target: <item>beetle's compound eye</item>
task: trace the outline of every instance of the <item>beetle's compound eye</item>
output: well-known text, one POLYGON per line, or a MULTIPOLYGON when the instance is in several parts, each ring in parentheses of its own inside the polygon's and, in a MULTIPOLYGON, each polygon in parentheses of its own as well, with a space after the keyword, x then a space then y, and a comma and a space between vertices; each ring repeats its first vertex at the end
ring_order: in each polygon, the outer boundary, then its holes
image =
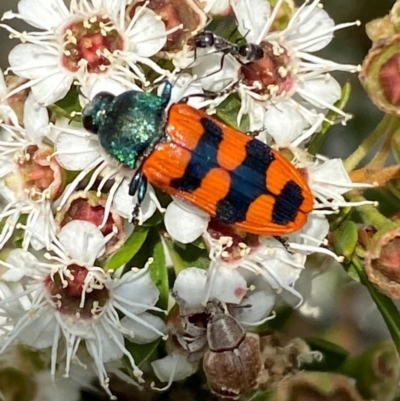
POLYGON ((98 126, 94 123, 93 118, 91 115, 86 115, 82 117, 82 124, 85 129, 90 132, 94 134, 97 134, 98 132, 98 126))

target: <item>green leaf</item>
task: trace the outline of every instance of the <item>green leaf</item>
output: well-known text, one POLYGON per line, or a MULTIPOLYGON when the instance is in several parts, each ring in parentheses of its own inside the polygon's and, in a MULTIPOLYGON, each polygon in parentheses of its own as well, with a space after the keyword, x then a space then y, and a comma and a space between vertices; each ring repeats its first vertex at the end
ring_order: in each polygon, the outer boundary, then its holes
POLYGON ((231 126, 245 132, 249 130, 250 125, 250 121, 248 115, 244 115, 241 122, 240 127, 237 124, 237 116, 239 112, 241 105, 241 101, 238 95, 235 93, 230 95, 217 107, 216 114, 222 121, 231 126))
MULTIPOLYGON (((335 122, 338 116, 337 112, 330 110, 326 116, 327 121, 322 122, 322 127, 320 131, 314 135, 312 140, 311 140, 307 149, 309 153, 314 155, 318 153, 319 149, 320 149, 326 134, 328 130, 332 125, 329 121, 335 122)), ((341 98, 335 103, 335 107, 341 110, 343 110, 347 103, 351 92, 351 85, 348 81, 342 88, 341 94, 341 98)))
POLYGON ((113 269, 114 270, 129 262, 135 255, 140 249, 144 243, 147 237, 149 231, 149 227, 140 226, 136 226, 134 230, 125 242, 123 246, 110 258, 106 264, 105 269, 109 270, 113 269))
POLYGON ((206 269, 209 267, 210 261, 207 250, 198 247, 191 244, 179 244, 175 242, 168 238, 165 238, 165 242, 168 248, 172 260, 175 273, 177 275, 186 268, 191 267, 197 267, 202 269, 206 269))
POLYGON ((350 354, 347 350, 331 342, 318 338, 307 338, 306 341, 310 347, 312 351, 318 351, 323 354, 323 358, 320 362, 315 360, 311 363, 304 366, 306 370, 315 371, 331 372, 337 370, 347 359, 350 354))
POLYGON ((168 270, 166 266, 165 256, 164 251, 163 244, 160 235, 154 229, 150 234, 158 239, 154 245, 152 255, 153 261, 150 267, 150 275, 152 279, 155 283, 160 292, 159 302, 158 300, 157 306, 165 310, 168 308, 169 289, 168 270))
MULTIPOLYGON (((280 307, 276 312, 276 317, 266 322, 265 324, 267 328, 279 331, 282 330, 282 329, 293 315, 295 311, 292 307, 291 307, 287 305, 280 307)), ((259 327, 263 327, 263 324, 262 326, 259 327)))
MULTIPOLYGON (((125 345, 127 349, 132 356, 136 364, 140 366, 150 358, 156 350, 158 345, 161 340, 161 338, 151 343, 145 344, 136 344, 129 341, 125 339, 125 345)), ((130 367, 129 360, 125 358, 126 365, 129 370, 130 367)))
POLYGON ((363 285, 367 288, 369 292, 371 297, 375 303, 384 320, 389 331, 393 341, 400 356, 400 315, 399 311, 396 306, 390 298, 378 291, 372 283, 368 279, 361 261, 355 255, 352 260, 352 264, 354 268, 357 272, 363 285))
MULTIPOLYGON (((15 228, 15 229, 11 238, 12 238, 12 244, 13 248, 22 248, 22 245, 25 234, 25 230, 22 228, 15 228)), ((24 226, 26 225, 28 216, 27 214, 21 214, 18 219, 18 223, 22 224, 24 226)), ((6 219, 3 220, 3 221, 5 225, 6 219)))
MULTIPOLYGON (((73 85, 65 97, 54 104, 49 106, 50 110, 57 115, 70 119, 72 112, 81 112, 82 108, 79 102, 78 91, 77 86, 73 85)), ((78 116, 77 119, 81 119, 78 116)))
POLYGON ((157 210, 150 219, 146 220, 143 224, 142 226, 148 228, 156 226, 163 222, 163 214, 157 210))
POLYGON ((332 232, 331 241, 334 247, 335 253, 338 255, 342 255, 347 259, 345 260, 350 260, 353 254, 357 244, 358 240, 358 229, 355 223, 351 221, 346 221, 336 230, 332 232))

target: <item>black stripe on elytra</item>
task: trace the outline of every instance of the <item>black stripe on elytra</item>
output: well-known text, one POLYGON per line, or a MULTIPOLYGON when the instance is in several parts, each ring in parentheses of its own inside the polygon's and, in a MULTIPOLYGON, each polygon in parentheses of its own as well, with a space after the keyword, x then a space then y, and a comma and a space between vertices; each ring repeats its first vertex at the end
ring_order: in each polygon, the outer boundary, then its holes
POLYGON ((219 146, 223 139, 223 130, 211 120, 204 117, 200 121, 204 129, 204 131, 196 147, 192 150, 189 162, 182 177, 170 180, 170 186, 178 190, 191 193, 201 186, 201 183, 204 177, 214 168, 219 167, 217 158, 219 146))
POLYGON ((272 222, 281 225, 285 225, 295 220, 300 207, 304 199, 300 186, 294 181, 290 180, 285 185, 276 199, 272 214, 272 222))
POLYGON ((233 224, 239 222, 244 221, 249 207, 252 202, 261 195, 265 194, 269 194, 266 184, 266 172, 275 158, 270 147, 265 145, 257 139, 253 139, 246 143, 246 157, 242 163, 235 169, 230 172, 231 179, 229 193, 217 203, 216 213, 216 217, 226 224, 233 224))

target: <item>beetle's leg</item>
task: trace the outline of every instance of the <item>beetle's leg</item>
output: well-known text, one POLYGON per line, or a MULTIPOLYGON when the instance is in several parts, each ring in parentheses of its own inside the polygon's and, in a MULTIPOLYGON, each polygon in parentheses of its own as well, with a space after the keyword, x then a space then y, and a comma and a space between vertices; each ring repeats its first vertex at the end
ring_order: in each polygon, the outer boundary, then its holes
POLYGON ((137 192, 138 203, 141 204, 144 199, 147 189, 147 179, 144 174, 141 174, 141 179, 137 192))
POLYGON ((129 195, 134 196, 136 193, 137 197, 137 201, 133 209, 132 214, 131 222, 137 224, 140 211, 140 206, 145 196, 147 188, 147 179, 142 172, 140 168, 134 176, 131 181, 129 187, 129 195))
POLYGON ((273 236, 273 238, 274 238, 281 243, 286 250, 291 254, 295 253, 290 248, 290 246, 288 238, 279 236, 273 236))
POLYGON ((254 137, 258 136, 260 133, 266 130, 267 129, 263 126, 264 127, 259 128, 261 129, 249 131, 244 132, 246 135, 254 137))
POLYGON ((142 172, 140 168, 135 174, 131 180, 129 187, 129 194, 130 196, 134 196, 135 195, 137 191, 139 186, 142 179, 142 172))

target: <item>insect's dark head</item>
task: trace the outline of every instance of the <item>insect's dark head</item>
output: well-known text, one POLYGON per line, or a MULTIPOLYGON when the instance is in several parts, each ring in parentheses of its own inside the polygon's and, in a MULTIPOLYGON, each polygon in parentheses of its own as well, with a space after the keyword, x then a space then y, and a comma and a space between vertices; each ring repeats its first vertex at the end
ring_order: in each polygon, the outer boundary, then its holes
POLYGON ((97 134, 101 125, 104 120, 105 114, 110 103, 115 99, 115 95, 107 92, 101 92, 96 94, 94 98, 86 105, 82 112, 82 123, 84 128, 93 134, 97 134))
POLYGON ((261 45, 254 44, 250 43, 246 43, 246 44, 240 46, 238 50, 239 50, 239 54, 244 58, 249 61, 256 61, 260 60, 265 57, 264 51, 261 45))

